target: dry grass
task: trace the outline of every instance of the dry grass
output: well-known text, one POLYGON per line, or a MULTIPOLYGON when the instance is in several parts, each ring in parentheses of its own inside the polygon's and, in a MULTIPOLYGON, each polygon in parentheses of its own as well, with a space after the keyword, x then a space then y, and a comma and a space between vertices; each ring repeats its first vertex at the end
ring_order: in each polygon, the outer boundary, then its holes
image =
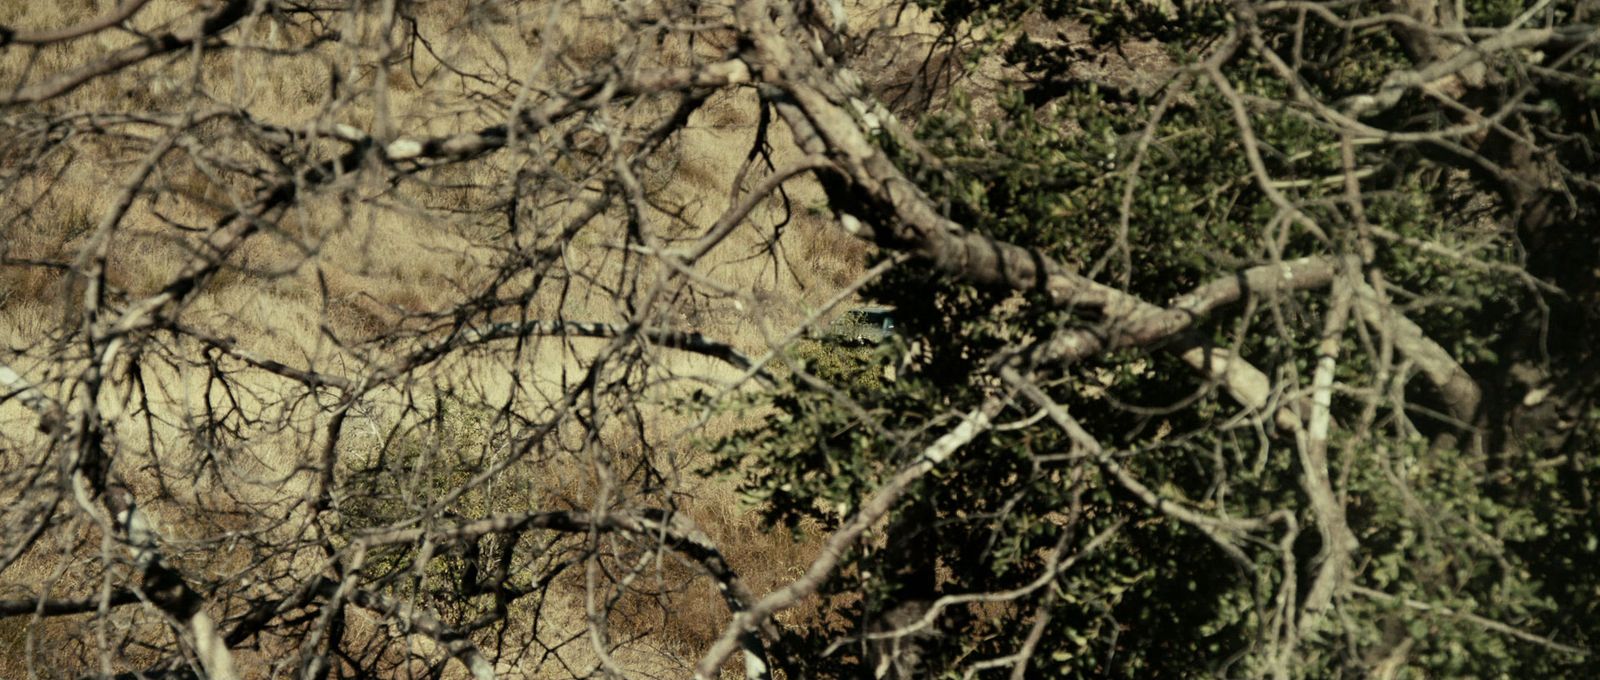
MULTIPOLYGON (((274 228, 238 250, 184 313, 185 322, 237 341, 239 348, 292 365, 335 368, 383 361, 361 342, 459 304, 461 291, 479 287, 501 249, 473 216, 517 170, 493 161, 437 168, 392 195, 381 186, 345 186, 306 199, 274 228)), ((368 16, 339 29, 353 37, 296 57, 271 52, 296 40, 296 28, 262 16, 241 28, 241 49, 153 61, 119 76, 97 79, 43 109, 131 111, 171 107, 203 90, 217 108, 248 108, 256 118, 292 127, 318 118, 416 135, 458 132, 496 121, 477 96, 489 87, 460 72, 519 78, 526 73, 573 74, 613 59, 638 59, 605 0, 515 4, 515 15, 477 11, 462 3, 427 3, 420 16, 426 34, 459 36, 386 71, 343 74, 372 85, 375 98, 350 98, 333 91, 334 78, 346 64, 372 63, 369 38, 382 29, 368 16)), ((860 271, 867 248, 831 225, 819 187, 799 180, 788 186, 788 203, 773 200, 698 267, 708 289, 740 294, 699 296, 676 306, 675 323, 758 353, 768 348, 771 328, 791 328, 860 271)), ((82 288, 63 268, 105 215, 109 187, 121 187, 141 158, 110 138, 63 140, 71 149, 0 188, 0 347, 44 347, 59 335, 82 288)), ((284 400, 290 385, 270 375, 243 373, 240 406, 283 429, 255 432, 227 478, 200 479, 151 511, 173 536, 198 538, 251 529, 260 509, 302 493, 309 480, 300 470, 323 437, 312 408, 284 400)), ((214 164, 197 148, 177 151, 154 174, 162 194, 138 202, 122 224, 107 269, 108 282, 131 298, 150 294, 174 276, 202 237, 172 229, 173 224, 202 226, 250 199, 245 178, 214 164)), ((754 141, 755 103, 751 92, 737 92, 713 98, 669 145, 656 184, 663 200, 687 207, 673 218, 657 215, 663 239, 697 237, 727 207, 729 186, 754 141)), ((677 479, 680 506, 701 524, 758 592, 788 580, 816 549, 815 541, 763 530, 736 497, 729 480, 677 479)), ((558 395, 603 341, 532 341, 520 354, 471 354, 440 362, 414 377, 488 405, 514 395, 558 395)), ((637 602, 621 628, 649 634, 633 653, 671 669, 696 656, 727 620, 713 587, 680 563, 661 573, 662 597, 654 607, 637 602)), ((541 290, 527 308, 551 316, 600 321, 621 319, 619 301, 593 284, 621 271, 620 255, 604 246, 612 234, 593 230, 571 244, 567 267, 586 274, 558 292, 541 290)), ((210 376, 195 366, 151 364, 143 373, 156 417, 140 435, 164 450, 203 454, 183 442, 194 434, 183 427, 203 414, 210 376)), ((21 617, 0 621, 0 677, 26 677, 22 638, 30 630, 39 644, 34 661, 62 672, 93 671, 99 663, 89 647, 61 643, 94 638, 82 617, 60 617, 36 626, 21 617)), ((647 402, 647 442, 608 431, 612 448, 674 456, 670 469, 688 470, 707 462, 696 444, 739 426, 734 416, 702 422, 647 402)), ((99 546, 42 545, 0 575, 0 592, 17 589, 58 594, 99 586, 102 573, 58 573, 61 555, 92 554, 99 546)), ((0 85, 61 69, 136 40, 124 32, 110 32, 39 52, 0 51, 0 85)), ((402 425, 416 397, 397 388, 374 396, 351 425, 349 455, 358 460, 375 443, 367 434, 402 425)), ((61 27, 95 13, 91 3, 0 3, 0 25, 61 27)), ((727 378, 726 367, 662 350, 653 359, 659 374, 679 376, 652 393, 661 401, 703 384, 689 377, 727 378)), ((568 470, 549 470, 543 493, 582 508, 593 480, 575 459, 568 470)), ((194 21, 196 2, 158 0, 134 22, 143 31, 194 21)), ((248 572, 247 553, 221 552, 185 568, 220 578, 248 572)), ((145 464, 149 446, 129 444, 125 474, 136 487, 158 483, 145 464)), ((544 624, 579 628, 585 623, 575 590, 544 624)), ((220 126, 206 144, 238 154, 255 154, 220 126)), ((665 64, 684 63, 689 51, 677 35, 661 38, 665 64)), ((0 406, 0 426, 21 433, 29 417, 12 403, 0 406)), ((772 132, 775 164, 797 157, 784 130, 772 132)), ((107 396, 106 413, 123 415, 135 409, 132 392, 107 396)), ((381 625, 353 622, 355 639, 389 640, 381 625)), ((125 634, 164 634, 137 614, 125 634)), ((2 145, 0 174, 19 167, 10 145, 2 145)), ((521 668, 527 677, 556 677, 560 669, 521 668)), ((695 48, 713 53, 725 47, 711 36, 695 48)), ((22 359, 14 367, 25 372, 48 368, 22 359)), ((112 666, 129 669, 141 660, 124 657, 112 666)), ((646 118, 661 112, 647 107, 633 113, 646 118)), ((551 206, 554 217, 575 208, 551 206)))

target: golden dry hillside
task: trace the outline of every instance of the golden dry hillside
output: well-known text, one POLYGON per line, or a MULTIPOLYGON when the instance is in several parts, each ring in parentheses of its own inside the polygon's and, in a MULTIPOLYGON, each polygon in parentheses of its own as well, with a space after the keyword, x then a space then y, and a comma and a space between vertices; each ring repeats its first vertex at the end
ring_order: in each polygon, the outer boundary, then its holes
MULTIPOLYGON (((0 121, 0 357, 8 391, 31 390, 53 408, 91 408, 104 434, 89 493, 138 497, 138 513, 161 530, 162 562, 210 597, 202 612, 233 627, 241 677, 269 677, 332 649, 353 649, 345 664, 387 674, 439 664, 449 647, 421 640, 391 603, 461 563, 378 548, 366 566, 338 555, 366 532, 415 530, 443 518, 478 518, 530 507, 577 514, 651 505, 682 513, 734 554, 751 585, 775 586, 815 548, 757 527, 727 482, 695 474, 729 416, 681 402, 691 392, 736 393, 771 377, 773 351, 853 297, 868 247, 836 226, 819 188, 800 173, 811 163, 761 115, 756 94, 718 64, 733 46, 730 8, 667 3, 537 2, 356 4, 346 8, 157 0, 149 3, 6 3, 0 24, 19 32, 0 57, 8 104, 0 121), (272 597, 287 611, 343 572, 377 579, 331 631, 239 620, 272 597)), ((640 529, 615 547, 558 539, 525 555, 500 546, 501 558, 529 570, 598 549, 604 564, 551 570, 546 584, 522 575, 494 634, 525 641, 499 665, 515 676, 566 677, 619 662, 674 675, 719 632, 727 611, 690 565, 638 562, 660 538, 640 529)), ((193 660, 196 631, 168 657, 161 621, 176 612, 159 601, 98 634, 92 605, 79 615, 32 618, 17 610, 0 625, 0 676, 120 671, 193 660)), ((10 541, 0 569, 4 591, 33 599, 77 598, 139 571, 108 540, 106 511, 80 505, 40 526, 50 534, 10 541)), ((31 451, 53 450, 27 397, 4 402, 7 525, 41 520, 29 497, 67 478, 41 479, 31 451)), ((489 614, 495 600, 463 595, 457 606, 489 614)))

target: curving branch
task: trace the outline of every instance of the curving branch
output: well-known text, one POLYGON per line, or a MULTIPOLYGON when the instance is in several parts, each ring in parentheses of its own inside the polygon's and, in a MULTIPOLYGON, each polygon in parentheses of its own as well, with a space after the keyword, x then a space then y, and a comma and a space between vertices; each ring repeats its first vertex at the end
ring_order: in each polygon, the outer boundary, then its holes
MULTIPOLYGON (((1218 347, 1204 337, 1190 331, 1218 309, 1247 297, 1269 298, 1290 292, 1311 290, 1327 286, 1333 280, 1338 259, 1314 256, 1252 267, 1229 277, 1219 278, 1177 298, 1164 308, 1129 297, 1122 303, 1138 310, 1124 317, 1108 320, 1097 328, 1064 329, 1029 350, 1026 365, 1071 363, 1108 351, 1127 348, 1159 346, 1180 358, 1197 372, 1221 384, 1231 397, 1255 413, 1270 413, 1279 429, 1291 433, 1300 425, 1304 404, 1294 403, 1275 406, 1278 395, 1270 377, 1230 349, 1218 347)), ((1346 266, 1357 264, 1347 258, 1346 266)))
MULTIPOLYGON (((168 32, 146 37, 135 44, 115 51, 95 61, 58 74, 45 81, 26 86, 20 86, 7 92, 0 92, 0 106, 38 103, 64 95, 92 80, 117 72, 157 56, 181 50, 217 36, 232 27, 248 15, 252 4, 251 0, 228 0, 202 17, 197 28, 186 32, 168 32)), ((144 3, 135 1, 124 6, 122 10, 130 14, 144 3)), ((90 28, 77 35, 81 35, 101 29, 93 26, 101 22, 97 21, 87 24, 90 28)), ((76 37, 70 34, 80 28, 66 29, 67 37, 76 37)), ((0 30, 0 47, 4 44, 5 33, 0 30)), ((67 38, 57 37, 42 42, 57 42, 67 38)), ((18 35, 11 35, 11 41, 17 41, 18 35)), ((101 21, 115 17, 119 12, 101 21)), ((43 34, 47 38, 52 38, 51 34, 43 34)), ((121 22, 118 17, 113 23, 121 22)))
POLYGON ((615 324, 592 322, 535 320, 537 321, 503 323, 464 330, 439 349, 445 351, 456 346, 497 340, 538 336, 573 337, 614 339, 619 337, 636 336, 656 345, 714 358, 742 371, 753 371, 753 375, 766 385, 776 385, 775 380, 765 369, 757 368, 751 360, 728 344, 710 339, 698 332, 647 328, 637 329, 615 324))
POLYGON ((1458 426, 1471 427, 1482 401, 1482 390, 1471 376, 1448 351, 1426 335, 1419 325, 1384 302, 1377 291, 1367 282, 1357 282, 1354 293, 1355 307, 1365 322, 1391 338, 1396 349, 1414 362, 1438 393, 1458 426))
POLYGON ((51 30, 22 31, 0 25, 0 49, 12 44, 25 45, 42 45, 76 39, 114 27, 129 19, 139 12, 151 0, 125 0, 113 11, 100 17, 69 27, 51 30))
POLYGON ((1170 517, 1199 531, 1241 565, 1250 561, 1237 544, 1244 533, 1268 526, 1267 521, 1254 518, 1232 518, 1207 515, 1184 504, 1171 501, 1150 488, 1131 473, 1063 408, 1034 383, 1011 367, 1000 369, 1001 378, 1047 414, 1052 423, 1066 433, 1076 449, 1092 458, 1128 492, 1153 511, 1170 517))
POLYGON ((1441 616, 1460 619, 1494 632, 1541 646, 1554 651, 1579 657, 1586 657, 1592 654, 1591 650, 1558 642, 1548 637, 1538 635, 1502 622, 1487 618, 1468 612, 1455 610, 1445 606, 1425 602, 1384 592, 1380 590, 1358 584, 1352 584, 1348 589, 1353 593, 1385 603, 1395 603, 1416 611, 1436 613, 1441 616))
POLYGON ((102 607, 113 608, 140 602, 139 594, 131 590, 119 589, 113 591, 106 597, 99 596, 73 599, 29 598, 0 600, 0 618, 26 615, 44 617, 73 615, 94 612, 102 607))
POLYGON ((1318 359, 1313 374, 1310 412, 1307 427, 1297 433, 1302 487, 1306 494, 1321 538, 1320 550, 1310 564, 1317 570, 1302 603, 1302 614, 1295 629, 1302 632, 1316 630, 1315 621, 1322 616, 1339 590, 1346 586, 1352 567, 1352 557, 1359 544, 1347 521, 1342 491, 1334 487, 1329 450, 1329 438, 1332 422, 1331 409, 1335 374, 1341 345, 1351 313, 1352 301, 1352 281, 1357 279, 1356 270, 1344 271, 1334 285, 1318 348, 1318 359))

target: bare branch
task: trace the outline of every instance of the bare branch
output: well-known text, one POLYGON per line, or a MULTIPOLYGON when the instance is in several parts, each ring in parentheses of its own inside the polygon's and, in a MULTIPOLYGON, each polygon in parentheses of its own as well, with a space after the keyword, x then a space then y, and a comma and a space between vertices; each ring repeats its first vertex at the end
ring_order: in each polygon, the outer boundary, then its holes
POLYGON ((475 680, 493 680, 496 676, 493 666, 482 654, 469 637, 451 629, 440 621, 436 613, 410 603, 361 589, 350 592, 350 600, 353 604, 373 611, 387 618, 393 617, 403 628, 431 638, 444 646, 449 654, 465 666, 475 680))
POLYGON ((69 27, 54 30, 20 31, 0 26, 0 49, 10 44, 40 45, 71 40, 82 37, 116 26, 138 13, 151 0, 126 0, 119 4, 115 10, 103 16, 69 27))
POLYGON ((1481 390, 1473 379, 1457 361, 1439 344, 1426 336, 1418 325, 1382 301, 1375 290, 1368 284, 1361 282, 1355 289, 1354 297, 1356 308, 1367 323, 1381 332, 1389 334, 1397 349, 1417 364, 1423 374, 1439 393, 1458 425, 1470 427, 1476 417, 1482 397, 1481 390))
MULTIPOLYGON (((159 55, 181 50, 218 35, 231 28, 248 14, 252 4, 249 0, 227 0, 204 16, 195 30, 182 33, 170 32, 147 37, 136 44, 113 52, 99 60, 59 74, 45 81, 15 88, 0 96, 0 106, 38 103, 64 95, 94 79, 114 73, 159 55)), ((135 10, 143 2, 130 2, 124 9, 131 7, 135 10)))
POLYGON ((1550 638, 1525 631, 1507 624, 1470 613, 1457 611, 1447 607, 1397 596, 1357 584, 1352 584, 1348 587, 1351 592, 1373 599, 1385 602, 1397 602, 1410 609, 1426 612, 1432 612, 1447 617, 1460 619, 1493 631, 1547 648, 1558 652, 1579 656, 1589 656, 1590 650, 1560 643, 1550 638))
POLYGON ((828 537, 817 558, 808 565, 803 575, 754 602, 747 610, 736 615, 696 666, 696 678, 708 679, 716 677, 717 671, 744 638, 766 624, 773 614, 796 605, 823 585, 850 547, 870 528, 886 515, 905 492, 924 475, 940 466, 947 459, 990 427, 992 417, 1001 409, 1002 401, 992 399, 979 407, 966 413, 954 427, 923 449, 913 464, 902 469, 873 493, 846 523, 828 537))
POLYGON ((755 368, 751 360, 727 344, 709 339, 697 332, 655 329, 631 329, 612 324, 569 321, 530 321, 526 322, 495 324, 487 327, 467 329, 439 351, 447 351, 453 346, 504 339, 543 336, 602 338, 616 338, 636 335, 656 345, 703 355, 720 360, 742 371, 752 371, 757 378, 767 385, 776 384, 771 375, 764 370, 755 368))

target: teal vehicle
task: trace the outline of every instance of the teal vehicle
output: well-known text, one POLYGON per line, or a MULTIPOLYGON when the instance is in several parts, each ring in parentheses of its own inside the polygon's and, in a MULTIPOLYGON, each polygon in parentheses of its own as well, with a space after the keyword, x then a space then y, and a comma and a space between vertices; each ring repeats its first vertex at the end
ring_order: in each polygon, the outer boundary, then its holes
POLYGON ((852 308, 827 327, 821 339, 846 345, 869 345, 883 343, 895 334, 895 326, 893 316, 893 308, 880 305, 863 305, 852 308))

